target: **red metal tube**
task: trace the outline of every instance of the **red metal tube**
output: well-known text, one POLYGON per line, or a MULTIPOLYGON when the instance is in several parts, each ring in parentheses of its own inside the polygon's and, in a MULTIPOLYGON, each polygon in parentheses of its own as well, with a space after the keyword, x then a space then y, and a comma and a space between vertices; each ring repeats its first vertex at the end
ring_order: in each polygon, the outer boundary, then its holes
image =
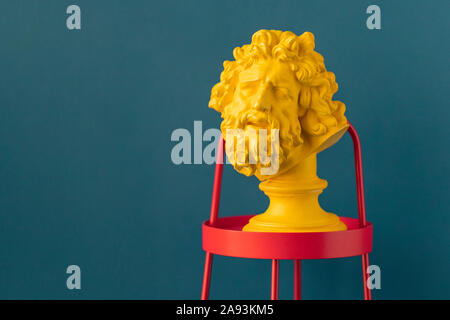
POLYGON ((294 300, 301 300, 301 260, 294 260, 294 300))
MULTIPOLYGON (((360 225, 360 227, 364 227, 367 225, 365 205, 364 188, 363 175, 361 146, 359 137, 353 125, 349 121, 349 127, 348 131, 352 139, 354 148, 355 173, 356 173, 357 200, 358 206, 358 214, 360 225)), ((369 266, 369 258, 367 253, 362 255, 362 271, 363 277, 364 299, 367 300, 371 300, 371 291, 367 283, 368 277, 367 270, 369 266)))
MULTIPOLYGON (((220 196, 222 180, 224 159, 224 142, 222 134, 219 139, 217 150, 215 172, 214 182, 213 187, 213 191, 209 223, 212 227, 214 225, 218 217, 218 213, 220 200, 220 196)), ((206 252, 204 272, 203 281, 202 287, 201 300, 207 300, 209 297, 209 292, 211 275, 213 259, 213 254, 209 252, 206 252)))
POLYGON ((366 215, 364 195, 363 171, 362 168, 362 156, 360 140, 358 135, 353 125, 349 122, 349 126, 348 131, 353 141, 354 149, 355 172, 356 176, 357 195, 358 211, 358 215, 360 222, 360 227, 365 227, 367 223, 366 219, 366 215))
POLYGON ((275 259, 273 259, 272 262, 272 269, 271 288, 271 300, 278 300, 279 294, 279 260, 275 259))
POLYGON ((210 217, 210 225, 213 226, 217 220, 219 207, 221 188, 223 172, 224 158, 224 140, 222 134, 219 139, 217 150, 216 160, 215 173, 213 188, 212 202, 211 206, 210 217))
POLYGON ((203 280, 201 296, 201 300, 208 300, 209 296, 209 292, 211 275, 212 266, 213 258, 213 254, 206 252, 205 263, 203 280))

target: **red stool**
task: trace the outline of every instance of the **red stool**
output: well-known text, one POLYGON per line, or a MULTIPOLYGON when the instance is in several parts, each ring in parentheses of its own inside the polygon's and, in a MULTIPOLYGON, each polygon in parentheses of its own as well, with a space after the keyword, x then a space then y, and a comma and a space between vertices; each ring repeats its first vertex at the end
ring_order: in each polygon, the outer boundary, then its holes
POLYGON ((213 254, 235 257, 261 259, 272 259, 271 300, 278 300, 278 283, 279 259, 289 259, 294 260, 294 300, 301 300, 301 259, 326 259, 347 257, 361 255, 362 259, 362 267, 364 296, 364 300, 371 300, 371 292, 367 284, 368 275, 367 270, 369 263, 368 253, 372 251, 372 224, 366 221, 360 140, 353 126, 349 123, 348 131, 353 141, 357 191, 358 213, 358 219, 343 217, 339 218, 347 225, 348 230, 332 232, 292 233, 244 232, 242 228, 252 216, 238 216, 218 218, 218 214, 224 158, 224 141, 222 136, 220 137, 217 155, 210 220, 203 222, 202 228, 203 236, 203 248, 206 252, 206 256, 201 299, 208 300, 209 292, 213 254))

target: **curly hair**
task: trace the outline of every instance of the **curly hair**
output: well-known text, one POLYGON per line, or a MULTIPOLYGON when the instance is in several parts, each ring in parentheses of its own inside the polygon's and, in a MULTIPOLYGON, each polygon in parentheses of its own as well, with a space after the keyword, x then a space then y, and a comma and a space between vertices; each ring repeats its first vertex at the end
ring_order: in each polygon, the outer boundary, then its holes
POLYGON ((315 46, 314 35, 308 31, 299 36, 289 31, 269 30, 260 30, 253 34, 251 43, 234 49, 233 54, 235 61, 225 61, 223 65, 224 69, 220 77, 220 81, 212 88, 209 106, 219 112, 223 111, 225 107, 231 103, 238 80, 239 73, 260 60, 275 59, 288 64, 300 84, 301 89, 298 98, 298 115, 302 131, 314 136, 319 136, 327 133, 330 128, 346 123, 344 102, 332 101, 332 97, 338 88, 334 74, 325 69, 323 56, 314 50, 315 46))

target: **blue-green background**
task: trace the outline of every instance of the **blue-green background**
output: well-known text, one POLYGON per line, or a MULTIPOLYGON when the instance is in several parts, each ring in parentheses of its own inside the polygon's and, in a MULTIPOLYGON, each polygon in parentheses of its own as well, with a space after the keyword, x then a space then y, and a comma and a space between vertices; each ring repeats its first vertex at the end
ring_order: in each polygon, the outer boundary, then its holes
MULTIPOLYGON (((449 1, 122 1, 112 0, 34 1, 1 1, 0 13, 0 298, 63 299, 198 299, 200 294, 205 253, 201 250, 201 222, 208 218, 214 167, 207 165, 174 165, 170 159, 172 130, 180 127, 193 131, 193 120, 202 120, 204 129, 219 127, 220 115, 207 107, 211 88, 218 80, 223 60, 232 58, 232 48, 248 43, 254 31, 266 28, 315 33, 317 51, 324 55, 327 68, 335 73, 340 89, 334 97, 346 103, 348 119, 356 126, 362 141, 368 219, 374 223, 374 249, 369 262, 381 266, 381 289, 372 292, 375 299, 450 299, 449 128, 449 1), (81 6, 82 30, 69 31, 66 27, 66 7, 72 3, 81 6), (82 269, 82 290, 66 289, 66 268, 73 263, 82 269), (366 9, 371 3, 381 6, 382 30, 366 29, 366 9)), ((303 298, 308 299, 358 299, 362 297, 360 257, 322 261, 305 261, 303 269, 303 298)), ((210 298, 268 298, 270 290, 270 261, 219 257, 215 258, 210 298)), ((320 199, 324 208, 344 216, 357 216, 351 141, 347 135, 336 146, 319 155, 319 176, 330 182, 320 199)), ((255 178, 246 178, 227 166, 224 172, 221 216, 262 212, 268 203, 255 178)), ((292 262, 281 262, 280 298, 292 298, 292 262)))

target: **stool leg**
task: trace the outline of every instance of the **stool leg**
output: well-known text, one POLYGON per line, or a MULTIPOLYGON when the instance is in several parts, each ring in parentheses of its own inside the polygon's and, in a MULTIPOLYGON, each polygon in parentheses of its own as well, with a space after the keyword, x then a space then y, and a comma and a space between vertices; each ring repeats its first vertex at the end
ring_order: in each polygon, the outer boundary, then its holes
POLYGON ((201 300, 208 300, 209 298, 209 293, 210 283, 212 264, 213 260, 213 256, 210 252, 206 252, 205 263, 203 281, 202 287, 201 300))
POLYGON ((301 260, 294 260, 294 300, 301 300, 301 260))
POLYGON ((371 290, 368 286, 367 282, 368 278, 367 270, 369 266, 369 260, 368 253, 362 255, 363 282, 364 290, 364 300, 371 300, 371 290))
POLYGON ((271 300, 278 300, 278 293, 279 285, 278 281, 279 277, 279 260, 275 259, 273 259, 272 262, 272 269, 271 288, 271 300))

